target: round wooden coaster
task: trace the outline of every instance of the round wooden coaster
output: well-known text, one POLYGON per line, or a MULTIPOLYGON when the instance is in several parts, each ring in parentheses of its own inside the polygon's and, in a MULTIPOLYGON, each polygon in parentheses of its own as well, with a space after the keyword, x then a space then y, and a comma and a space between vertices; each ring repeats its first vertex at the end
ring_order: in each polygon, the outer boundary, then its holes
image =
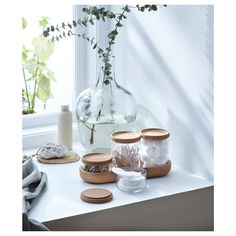
POLYGON ((46 164, 62 164, 75 162, 80 160, 80 156, 76 153, 72 152, 68 152, 66 155, 61 158, 56 158, 46 159, 41 157, 37 155, 36 157, 39 162, 46 164))
POLYGON ((91 188, 93 189, 88 189, 82 192, 80 196, 82 201, 89 203, 93 203, 95 204, 108 202, 112 200, 113 199, 113 195, 112 194, 109 190, 101 188, 91 188))

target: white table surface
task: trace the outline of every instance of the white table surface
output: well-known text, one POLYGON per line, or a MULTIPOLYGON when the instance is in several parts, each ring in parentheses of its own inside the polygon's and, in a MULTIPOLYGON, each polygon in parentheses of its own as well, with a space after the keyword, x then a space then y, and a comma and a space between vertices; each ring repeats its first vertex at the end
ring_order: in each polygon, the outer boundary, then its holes
MULTIPOLYGON (((156 198, 211 186, 213 185, 213 183, 174 166, 167 176, 159 178, 148 179, 145 190, 139 193, 134 194, 123 192, 116 187, 115 183, 105 184, 90 184, 83 181, 79 175, 79 169, 82 164, 81 160, 77 162, 66 164, 45 164, 39 163, 34 157, 34 161, 40 170, 46 173, 48 178, 48 183, 46 189, 29 213, 29 218, 44 222, 72 216, 79 215, 112 208, 156 198), (80 197, 80 193, 86 189, 91 188, 96 188, 99 187, 109 189, 113 194, 113 200, 110 202, 102 204, 91 204, 81 201, 80 197)), ((35 153, 35 150, 26 150, 23 154, 30 154, 35 153)), ((80 155, 84 155, 84 151, 80 147, 77 151, 80 155)))

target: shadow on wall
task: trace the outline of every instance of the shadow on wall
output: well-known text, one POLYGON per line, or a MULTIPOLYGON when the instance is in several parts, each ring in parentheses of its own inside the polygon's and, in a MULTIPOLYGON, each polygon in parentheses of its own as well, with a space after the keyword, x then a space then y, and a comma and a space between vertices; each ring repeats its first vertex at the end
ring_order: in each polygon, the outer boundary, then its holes
MULTIPOLYGON (((193 79, 193 92, 197 93, 197 98, 188 91, 184 85, 184 81, 182 82, 180 77, 178 77, 166 57, 159 52, 158 47, 150 38, 145 29, 134 15, 130 18, 131 24, 143 45, 148 51, 156 65, 155 69, 159 74, 159 78, 150 68, 150 66, 145 58, 141 56, 140 52, 130 43, 129 52, 131 58, 135 58, 135 62, 145 76, 145 87, 150 95, 145 101, 149 101, 153 103, 152 108, 158 107, 158 102, 155 104, 158 98, 164 100, 168 114, 168 123, 171 134, 171 158, 175 163, 192 172, 195 174, 199 174, 208 179, 213 180, 213 6, 200 7, 201 16, 204 16, 204 23, 205 37, 202 42, 203 48, 199 42, 202 52, 200 56, 208 63, 199 62, 196 66, 200 68, 204 72, 198 82, 196 75, 186 79, 193 79), (194 90, 194 84, 198 85, 198 90, 194 90)), ((137 84, 135 85, 135 94, 143 94, 142 78, 137 78, 137 84)), ((190 22, 184 23, 190 15, 189 11, 185 18, 184 14, 180 19, 175 19, 183 22, 178 22, 179 27, 183 27, 190 22)), ((184 32, 184 36, 187 37, 189 32, 181 28, 179 32, 184 32)), ((195 52, 197 48, 192 48, 191 54, 195 52)), ((195 10, 195 18, 198 14, 197 10, 195 10)), ((186 61, 186 66, 192 62, 186 61)), ((181 11, 185 12, 182 5, 181 11)), ((184 47, 181 43, 178 47, 184 47)), ((194 42, 189 45, 195 46, 194 42)), ((194 19, 191 20, 194 24, 194 19)), ((195 23, 198 24, 197 19, 195 23)), ((194 11, 194 5, 192 10, 194 11)), ((176 15, 172 15, 174 18, 176 15)))

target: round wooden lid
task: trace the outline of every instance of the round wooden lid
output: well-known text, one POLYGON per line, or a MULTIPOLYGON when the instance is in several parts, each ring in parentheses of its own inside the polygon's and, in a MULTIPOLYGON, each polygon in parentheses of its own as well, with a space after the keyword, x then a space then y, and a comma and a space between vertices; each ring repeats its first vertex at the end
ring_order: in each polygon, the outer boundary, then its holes
POLYGON ((111 201, 113 198, 112 192, 109 191, 109 190, 102 188, 91 188, 93 189, 88 189, 82 192, 80 196, 82 201, 84 201, 90 203, 103 203, 111 201))
POLYGON ((112 161, 112 159, 110 155, 104 153, 94 152, 95 153, 91 153, 85 154, 82 158, 82 162, 87 165, 92 166, 96 166, 110 164, 112 161))
POLYGON ((140 134, 138 132, 128 131, 118 131, 113 133, 112 133, 111 137, 113 141, 120 143, 131 143, 138 142, 141 138, 140 134))
POLYGON ((166 130, 158 128, 149 128, 141 130, 141 136, 143 139, 156 140, 160 140, 167 139, 170 135, 170 133, 166 130))

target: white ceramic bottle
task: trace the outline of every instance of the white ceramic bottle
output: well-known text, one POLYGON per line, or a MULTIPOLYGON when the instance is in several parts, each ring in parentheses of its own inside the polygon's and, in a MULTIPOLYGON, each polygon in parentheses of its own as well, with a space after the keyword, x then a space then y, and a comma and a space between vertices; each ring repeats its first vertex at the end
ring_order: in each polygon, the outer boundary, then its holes
POLYGON ((59 113, 58 117, 57 132, 57 140, 58 144, 62 144, 67 146, 71 151, 72 149, 72 113, 69 109, 69 105, 61 105, 61 110, 59 113))

